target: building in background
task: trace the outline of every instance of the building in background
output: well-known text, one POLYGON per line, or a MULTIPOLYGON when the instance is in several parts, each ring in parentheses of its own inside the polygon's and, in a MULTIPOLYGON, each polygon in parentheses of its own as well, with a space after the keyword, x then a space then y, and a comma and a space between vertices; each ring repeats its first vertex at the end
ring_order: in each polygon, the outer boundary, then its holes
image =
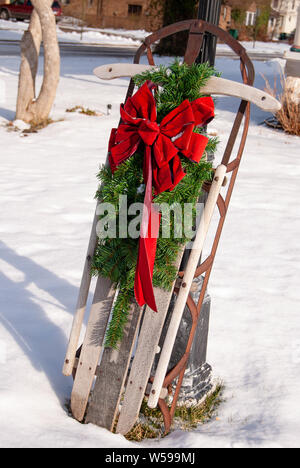
MULTIPOLYGON (((150 31, 156 30, 163 25, 164 6, 165 0, 61 0, 64 15, 78 18, 88 25, 103 28, 109 28, 133 30, 140 29, 150 31)), ((252 39, 253 31, 256 27, 262 8, 267 9, 268 13, 265 26, 261 26, 258 39, 267 39, 267 35, 272 38, 291 34, 296 27, 297 11, 300 0, 258 0, 254 2, 239 0, 223 0, 220 22, 220 27, 225 30, 238 30, 240 40, 252 39)))
POLYGON ((230 30, 232 25, 231 14, 232 9, 230 5, 223 3, 221 7, 220 23, 219 26, 223 29, 228 31, 230 30))
POLYGON ((161 25, 162 15, 156 16, 152 10, 151 6, 152 0, 64 0, 62 3, 63 11, 66 16, 74 16, 82 20, 88 24, 103 28, 128 29, 132 30, 141 29, 151 30, 155 29, 161 25))
MULTIPOLYGON (((144 29, 150 31, 157 29, 163 25, 163 9, 164 1, 158 2, 151 0, 62 0, 63 13, 67 16, 74 16, 84 21, 89 24, 104 28, 129 29, 144 29)), ((231 6, 224 3, 221 14, 220 27, 229 31, 231 24, 231 6)))
POLYGON ((269 32, 274 38, 280 36, 284 38, 285 35, 289 35, 295 31, 297 22, 297 11, 300 4, 300 0, 272 0, 271 5, 272 10, 269 21, 269 32))
POLYGON ((257 18, 257 17, 259 13, 256 3, 252 3, 247 9, 246 11, 245 22, 245 26, 255 26, 257 18))

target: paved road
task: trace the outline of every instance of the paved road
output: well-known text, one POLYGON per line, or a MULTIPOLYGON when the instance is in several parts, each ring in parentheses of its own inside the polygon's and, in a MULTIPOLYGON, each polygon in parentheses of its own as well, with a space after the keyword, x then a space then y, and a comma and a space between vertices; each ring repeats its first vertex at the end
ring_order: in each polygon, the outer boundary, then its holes
MULTIPOLYGON (((267 61, 276 58, 283 58, 283 53, 281 52, 268 53, 255 51, 256 50, 248 50, 247 53, 250 59, 254 61, 254 60, 259 61, 267 61)), ((234 52, 230 51, 217 51, 217 52, 216 56, 220 58, 231 58, 238 59, 234 52)))
MULTIPOLYGON (((81 44, 63 43, 60 43, 61 57, 74 56, 92 56, 97 57, 99 56, 130 57, 134 56, 137 49, 136 47, 121 46, 97 45, 87 44, 83 45, 81 44)), ((0 56, 18 56, 20 53, 20 42, 13 40, 3 41, 5 40, 0 40, 0 56)), ((261 53, 253 50, 248 52, 249 57, 253 60, 264 61, 274 58, 282 58, 283 56, 282 52, 268 53, 261 53)), ((237 58, 233 52, 229 51, 217 51, 217 57, 237 58)))
MULTIPOLYGON (((61 56, 105 56, 103 55, 112 56, 127 56, 131 57, 135 55, 137 48, 135 47, 119 46, 93 45, 86 45, 67 43, 60 43, 61 56)), ((20 53, 20 42, 13 40, 0 40, 0 56, 18 56, 20 53)))

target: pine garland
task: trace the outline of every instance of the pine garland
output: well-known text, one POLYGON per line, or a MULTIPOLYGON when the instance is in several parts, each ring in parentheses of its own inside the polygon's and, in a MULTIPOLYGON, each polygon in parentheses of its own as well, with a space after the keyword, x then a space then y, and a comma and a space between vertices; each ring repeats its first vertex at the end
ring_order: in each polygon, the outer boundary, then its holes
MULTIPOLYGON (((124 328, 127 322, 130 305, 134 299, 134 282, 138 251, 138 239, 128 238, 100 239, 93 260, 92 271, 94 275, 100 275, 110 279, 119 292, 115 302, 111 321, 106 335, 105 346, 116 348, 122 339, 124 328)), ((135 77, 135 84, 140 88, 148 79, 159 85, 155 98, 157 104, 158 124, 171 111, 177 107, 186 99, 192 101, 202 96, 200 88, 205 85, 210 76, 216 75, 216 71, 207 64, 189 66, 176 60, 170 67, 161 66, 158 70, 151 70, 135 77)), ((117 227, 119 219, 119 197, 126 194, 128 198, 128 206, 133 203, 143 203, 144 195, 138 188, 143 184, 143 151, 142 149, 122 164, 113 175, 109 167, 103 167, 98 175, 101 185, 96 195, 99 202, 112 204, 115 208, 117 215, 117 227)), ((212 179, 212 167, 210 163, 204 161, 197 164, 181 156, 181 163, 187 175, 183 179, 171 192, 163 192, 154 199, 154 203, 159 204, 166 203, 171 206, 176 203, 180 204, 183 209, 185 203, 192 203, 195 207, 204 181, 212 179)), ((170 223, 170 239, 159 236, 153 276, 153 285, 169 291, 177 273, 174 262, 182 246, 190 240, 183 234, 179 238, 174 234, 177 227, 175 218, 171 216, 170 223)), ((214 153, 218 142, 216 138, 211 138, 205 151, 209 153, 214 153)), ((160 233, 166 220, 162 217, 160 233)), ((128 225, 136 216, 128 217, 128 225)), ((203 129, 197 128, 195 132, 204 133, 203 129)), ((196 209, 192 215, 196 217, 196 209)))

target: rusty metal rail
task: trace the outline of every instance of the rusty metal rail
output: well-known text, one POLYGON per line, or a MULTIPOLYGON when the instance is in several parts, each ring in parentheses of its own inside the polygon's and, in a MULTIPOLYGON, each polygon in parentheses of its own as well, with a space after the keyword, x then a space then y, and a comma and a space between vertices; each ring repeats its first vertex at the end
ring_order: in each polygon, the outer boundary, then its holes
MULTIPOLYGON (((245 145, 250 121, 250 104, 245 101, 241 101, 221 163, 227 166, 227 172, 230 179, 225 197, 220 195, 218 201, 219 221, 209 255, 196 270, 195 277, 204 275, 202 288, 197 305, 190 294, 187 302, 187 306, 192 316, 192 326, 185 351, 179 362, 167 375, 164 381, 164 386, 170 394, 172 385, 177 379, 172 404, 170 408, 164 399, 159 399, 159 407, 163 415, 166 434, 170 430, 190 353, 207 288, 229 206, 245 145), (243 129, 236 157, 231 156, 243 122, 243 129)), ((147 37, 135 56, 134 63, 140 63, 141 56, 146 53, 150 65, 155 65, 154 59, 151 47, 153 43, 168 36, 189 29, 189 38, 184 61, 191 65, 197 58, 201 49, 204 33, 208 32, 215 35, 228 45, 239 60, 243 82, 249 85, 253 85, 255 76, 253 65, 243 46, 220 28, 200 20, 184 21, 167 27, 147 37)), ((129 86, 127 98, 133 94, 134 86, 133 80, 129 86)), ((206 184, 204 189, 209 192, 210 185, 206 184)), ((183 277, 183 272, 179 272, 179 277, 183 277)))

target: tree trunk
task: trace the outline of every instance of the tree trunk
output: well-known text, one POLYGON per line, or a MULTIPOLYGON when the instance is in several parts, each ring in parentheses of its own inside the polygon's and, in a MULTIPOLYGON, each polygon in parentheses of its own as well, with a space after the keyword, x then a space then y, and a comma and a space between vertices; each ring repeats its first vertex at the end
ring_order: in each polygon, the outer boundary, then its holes
POLYGON ((40 21, 37 13, 34 9, 28 30, 25 32, 21 42, 21 62, 19 80, 16 114, 16 119, 24 120, 28 120, 27 112, 29 103, 31 103, 35 98, 35 82, 38 66, 38 60, 42 36, 40 21))
POLYGON ((22 55, 19 84, 17 108, 16 118, 29 123, 38 124, 45 122, 49 115, 54 101, 59 80, 60 64, 59 48, 57 38, 55 17, 51 8, 52 0, 31 0, 35 9, 32 16, 28 32, 24 34, 21 47, 22 49, 22 55), (44 49, 44 77, 40 93, 37 99, 35 99, 35 83, 41 39, 43 39, 44 49))

